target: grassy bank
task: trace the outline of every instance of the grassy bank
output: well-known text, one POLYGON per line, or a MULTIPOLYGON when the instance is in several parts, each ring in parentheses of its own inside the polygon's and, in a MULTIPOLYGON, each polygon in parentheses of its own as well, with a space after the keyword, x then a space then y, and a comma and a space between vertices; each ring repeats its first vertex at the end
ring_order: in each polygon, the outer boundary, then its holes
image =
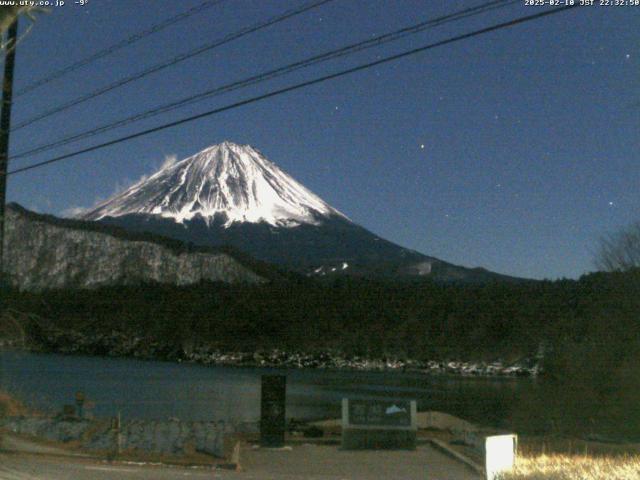
POLYGON ((0 418, 7 416, 15 416, 24 415, 28 413, 28 409, 19 401, 8 394, 6 392, 0 391, 0 418))
POLYGON ((530 456, 524 455, 519 457, 514 472, 502 475, 501 480, 605 480, 637 480, 640 476, 640 455, 606 456, 573 455, 557 454, 545 454, 530 456))

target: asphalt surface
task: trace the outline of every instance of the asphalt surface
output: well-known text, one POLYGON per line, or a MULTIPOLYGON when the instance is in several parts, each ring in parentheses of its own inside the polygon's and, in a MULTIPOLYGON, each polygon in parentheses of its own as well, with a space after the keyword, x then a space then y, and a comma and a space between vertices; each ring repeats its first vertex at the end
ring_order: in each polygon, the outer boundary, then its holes
POLYGON ((0 433, 0 451, 4 451, 30 453, 48 455, 78 456, 83 457, 88 456, 81 453, 75 452, 71 450, 57 447, 26 439, 16 435, 11 435, 0 433))
POLYGON ((429 446, 420 446, 416 451, 341 451, 335 446, 307 445, 298 445, 283 449, 256 449, 246 446, 241 453, 242 472, 218 469, 173 467, 102 462, 98 460, 44 455, 0 453, 0 480, 147 480, 199 479, 258 480, 359 480, 389 479, 476 480, 482 478, 464 465, 429 446))

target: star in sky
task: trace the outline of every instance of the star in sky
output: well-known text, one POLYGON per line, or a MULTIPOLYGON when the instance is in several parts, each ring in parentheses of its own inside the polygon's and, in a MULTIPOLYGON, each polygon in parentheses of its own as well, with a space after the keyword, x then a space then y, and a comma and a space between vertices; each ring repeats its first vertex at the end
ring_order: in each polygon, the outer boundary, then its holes
MULTIPOLYGON (((304 95, 291 95, 192 123, 190 127, 165 131, 86 156, 93 161, 62 162, 38 175, 15 175, 9 185, 8 200, 28 204, 37 200, 46 213, 59 213, 75 205, 92 205, 95 197, 110 196, 117 182, 153 171, 144 164, 162 157, 165 148, 183 158, 225 138, 254 145, 312 190, 365 226, 399 244, 458 264, 489 266, 498 271, 524 277, 577 277, 593 268, 589 248, 574 248, 595 241, 600 232, 612 231, 638 216, 626 196, 640 178, 632 163, 637 154, 636 115, 640 107, 637 90, 614 87, 633 82, 640 51, 633 42, 636 21, 626 11, 587 9, 569 16, 575 28, 558 29, 558 21, 537 21, 535 29, 517 27, 447 46, 354 75, 350 81, 328 82, 304 95), (570 237, 550 232, 548 219, 556 215, 563 219, 578 219, 582 230, 570 237), (562 85, 578 85, 590 73, 598 95, 590 89, 556 86, 552 92, 543 80, 545 73, 563 79, 562 85), (369 207, 373 201, 401 208, 408 228, 397 229, 397 211, 389 211, 389 219, 369 207), (534 30, 544 37, 557 38, 562 50, 531 47, 531 35, 534 30), (416 175, 395 174, 396 158, 380 153, 397 151, 407 154, 407 165, 416 175), (415 201, 416 195, 429 191, 430 216, 415 201), (438 229, 438 222, 458 219, 463 230, 438 229), (587 135, 579 124, 584 117, 599 127, 587 135), (546 121, 555 126, 544 131, 524 127, 546 121), (361 121, 373 111, 390 112, 371 121, 361 121), (576 156, 586 174, 575 181, 576 156), (314 111, 322 104, 326 121, 320 122, 314 111), (430 152, 422 140, 411 146, 412 140, 426 135, 430 152), (375 187, 382 181, 394 186, 383 191, 375 187), (521 215, 535 201, 535 213, 521 215), (51 199, 52 206, 45 205, 36 195, 51 199), (491 202, 504 200, 498 213, 491 202), (342 188, 347 175, 354 188, 342 188), (414 184, 419 174, 431 181, 414 184), (260 115, 261 122, 247 122, 252 115, 260 115), (616 157, 616 162, 601 161, 602 156, 616 157), (370 174, 360 176, 365 164, 370 174), (348 109, 335 103, 344 99, 348 109)), ((320 10, 312 17, 302 15, 277 28, 215 51, 194 62, 185 62, 179 69, 145 79, 122 91, 123 102, 113 102, 113 96, 98 97, 84 107, 60 113, 54 120, 73 133, 118 118, 124 106, 132 116, 163 101, 177 101, 176 78, 188 78, 188 88, 198 91, 261 72, 273 61, 287 63, 312 56, 308 45, 323 45, 321 51, 339 48, 351 42, 449 12, 449 8, 432 6, 430 2, 396 2, 404 7, 392 8, 349 19, 349 32, 336 20, 343 10, 320 10), (415 21, 417 3, 426 6, 415 21), (206 74, 215 69, 215 79, 206 74)), ((91 16, 102 28, 84 55, 106 48, 147 26, 158 24, 185 11, 184 2, 166 2, 167 8, 140 11, 138 2, 118 2, 120 15, 93 7, 89 6, 44 19, 23 41, 24 62, 17 65, 16 82, 39 79, 68 64, 63 58, 54 63, 56 44, 77 45, 87 38, 86 24, 76 17, 91 16)), ((103 85, 138 72, 141 54, 159 61, 202 46, 202 30, 183 23, 136 47, 125 49, 81 70, 88 87, 96 81, 103 85), (173 53, 165 50, 180 35, 180 44, 173 53)), ((220 20, 234 30, 283 13, 283 2, 238 2, 238 9, 209 10, 198 25, 220 20)), ((345 59, 344 68, 405 50, 431 40, 407 37, 404 43, 345 59)), ((76 98, 76 81, 62 82, 52 87, 58 102, 76 98)), ((18 114, 28 119, 50 105, 44 100, 20 102, 18 114)), ((11 140, 15 153, 31 149, 30 135, 17 135, 11 140)), ((37 133, 42 144, 61 139, 56 129, 42 128, 37 133)), ((122 135, 143 129, 132 124, 122 135)), ((477 27, 492 23, 483 17, 477 27)))

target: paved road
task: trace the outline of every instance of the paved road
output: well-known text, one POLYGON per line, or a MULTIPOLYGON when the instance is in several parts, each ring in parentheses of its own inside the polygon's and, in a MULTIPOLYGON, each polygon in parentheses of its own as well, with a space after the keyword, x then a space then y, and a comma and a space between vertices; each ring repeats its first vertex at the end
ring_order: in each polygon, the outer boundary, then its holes
POLYGON ((25 439, 19 436, 6 434, 2 435, 0 432, 0 444, 3 450, 7 451, 31 453, 48 455, 79 456, 83 457, 87 455, 69 450, 25 439))
POLYGON ((172 480, 176 479, 269 480, 365 480, 383 479, 480 480, 479 476, 463 465, 428 446, 421 446, 415 451, 368 451, 352 452, 340 451, 334 446, 300 445, 289 449, 278 450, 244 449, 241 456, 243 472, 175 467, 143 466, 124 464, 111 464, 79 458, 67 458, 21 454, 0 454, 0 480, 172 480))
POLYGON ((135 480, 147 479, 151 480, 196 479, 210 479, 225 478, 210 470, 196 470, 190 469, 127 465, 111 465, 107 463, 92 462, 84 460, 55 457, 44 457, 32 455, 6 455, 0 454, 0 480, 110 480, 114 479, 135 480))
POLYGON ((242 466, 246 468, 247 474, 256 473, 252 478, 269 480, 273 479, 346 480, 400 479, 407 480, 419 479, 442 480, 476 480, 481 478, 466 466, 429 446, 420 446, 416 451, 342 451, 336 446, 300 445, 288 451, 258 450, 243 453, 241 457, 242 466))

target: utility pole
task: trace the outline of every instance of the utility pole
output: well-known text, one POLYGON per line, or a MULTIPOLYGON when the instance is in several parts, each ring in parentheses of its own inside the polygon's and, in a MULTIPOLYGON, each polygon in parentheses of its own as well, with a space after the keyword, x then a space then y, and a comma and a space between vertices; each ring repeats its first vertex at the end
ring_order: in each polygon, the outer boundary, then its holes
MULTIPOLYGON (((17 41, 18 23, 18 15, 15 20, 8 29, 7 41, 5 44, 5 62, 1 109, 0 114, 0 289, 4 280, 4 264, 3 260, 4 250, 4 235, 5 213, 6 189, 8 166, 10 120, 12 101, 13 77, 15 62, 15 53, 17 41)), ((6 306, 4 296, 4 292, 0 292, 0 316, 4 313, 6 306)), ((4 387, 4 376, 2 359, 0 356, 0 389, 4 387)), ((0 449, 2 446, 3 440, 3 436, 0 432, 0 449)))
POLYGON ((6 189, 8 168, 10 125, 12 102, 14 70, 18 27, 18 16, 8 29, 4 67, 4 76, 2 90, 2 100, 0 116, 0 282, 4 280, 4 238, 5 216, 6 189))

